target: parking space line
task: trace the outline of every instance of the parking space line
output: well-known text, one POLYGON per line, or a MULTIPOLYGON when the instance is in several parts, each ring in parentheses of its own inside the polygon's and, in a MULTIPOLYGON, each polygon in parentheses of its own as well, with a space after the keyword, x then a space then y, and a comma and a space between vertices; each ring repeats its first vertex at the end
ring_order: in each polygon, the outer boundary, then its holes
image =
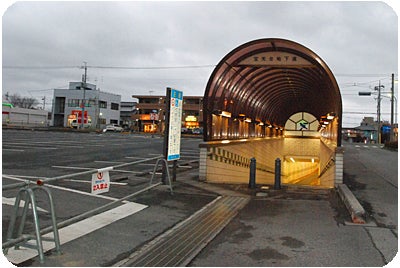
POLYGON ((52 150, 59 149, 56 147, 45 147, 31 146, 30 144, 24 143, 15 143, 5 142, 7 143, 3 143, 2 146, 6 146, 19 148, 34 149, 52 150))
MULTIPOLYGON (((16 197, 11 198, 5 197, 3 195, 2 200, 2 204, 11 206, 15 206, 16 197)), ((25 200, 20 200, 19 207, 22 208, 23 208, 25 204, 25 200)), ((48 211, 38 206, 37 205, 37 210, 43 212, 48 213, 48 211)), ((29 208, 32 209, 31 205, 29 208)))
MULTIPOLYGON (((148 207, 146 205, 130 202, 115 208, 93 216, 83 220, 60 229, 59 230, 60 243, 61 245, 81 237, 106 226, 116 221, 136 213, 148 207)), ((18 264, 34 257, 38 255, 38 251, 36 249, 28 248, 21 246, 19 250, 15 250, 14 247, 10 248, 7 255, 5 255, 10 262, 18 264)), ((54 242, 46 241, 43 238, 43 251, 46 252, 54 248, 54 242)), ((52 238, 54 233, 49 233, 43 236, 45 238, 52 238)))
POLYGON ((19 152, 23 152, 26 150, 22 149, 12 149, 2 148, 2 151, 10 151, 19 152))
POLYGON ((127 162, 117 161, 106 161, 98 160, 93 162, 100 163, 105 163, 118 164, 125 163, 127 162))
POLYGON ((136 171, 122 170, 113 169, 114 172, 129 173, 135 174, 139 174, 143 172, 141 171, 136 171))
POLYGON ((68 169, 82 170, 86 170, 99 169, 97 168, 89 168, 81 167, 65 166, 52 166, 52 168, 68 169))

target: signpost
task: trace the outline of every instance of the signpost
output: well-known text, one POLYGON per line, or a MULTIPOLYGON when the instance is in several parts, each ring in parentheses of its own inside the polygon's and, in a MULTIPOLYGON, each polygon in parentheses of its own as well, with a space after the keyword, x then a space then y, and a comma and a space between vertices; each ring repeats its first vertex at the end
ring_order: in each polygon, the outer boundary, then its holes
MULTIPOLYGON (((173 180, 174 182, 176 179, 176 170, 177 160, 180 159, 180 153, 181 131, 182 110, 183 102, 183 92, 171 88, 167 88, 166 107, 165 129, 164 142, 164 155, 167 161, 174 161, 173 180)), ((163 171, 163 181, 165 184, 165 171, 163 171)))

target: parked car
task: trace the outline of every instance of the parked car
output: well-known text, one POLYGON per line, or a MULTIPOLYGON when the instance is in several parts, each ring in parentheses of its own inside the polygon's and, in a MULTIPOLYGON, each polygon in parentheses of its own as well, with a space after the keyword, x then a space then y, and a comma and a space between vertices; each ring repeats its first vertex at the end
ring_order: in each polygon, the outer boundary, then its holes
POLYGON ((105 129, 104 128, 103 132, 109 131, 118 132, 122 132, 123 130, 124 129, 120 126, 116 124, 109 124, 111 125, 107 125, 105 129))
POLYGON ((203 134, 203 129, 201 128, 194 128, 192 131, 193 134, 203 134))
POLYGON ((181 133, 184 134, 192 134, 192 129, 188 128, 181 128, 181 133))

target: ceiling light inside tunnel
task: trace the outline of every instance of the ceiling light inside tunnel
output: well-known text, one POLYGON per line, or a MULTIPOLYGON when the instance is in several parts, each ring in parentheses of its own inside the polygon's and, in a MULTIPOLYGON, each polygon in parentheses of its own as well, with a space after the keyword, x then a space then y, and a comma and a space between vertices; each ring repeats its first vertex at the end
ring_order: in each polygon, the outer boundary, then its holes
POLYGON ((334 113, 330 113, 327 115, 327 119, 330 120, 335 119, 333 118, 337 115, 334 113))

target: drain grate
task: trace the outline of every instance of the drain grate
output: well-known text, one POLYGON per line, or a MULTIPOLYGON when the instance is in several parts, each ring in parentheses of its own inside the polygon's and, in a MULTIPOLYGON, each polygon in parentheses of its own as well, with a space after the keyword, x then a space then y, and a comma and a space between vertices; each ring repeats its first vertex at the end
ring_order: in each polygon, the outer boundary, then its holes
POLYGON ((159 266, 185 266, 224 228, 237 213, 241 209, 248 203, 250 199, 246 197, 230 196, 225 196, 217 200, 194 215, 159 239, 148 244, 138 251, 133 254, 128 258, 118 263, 116 266, 142 266, 140 267, 150 266, 154 267, 159 266))

